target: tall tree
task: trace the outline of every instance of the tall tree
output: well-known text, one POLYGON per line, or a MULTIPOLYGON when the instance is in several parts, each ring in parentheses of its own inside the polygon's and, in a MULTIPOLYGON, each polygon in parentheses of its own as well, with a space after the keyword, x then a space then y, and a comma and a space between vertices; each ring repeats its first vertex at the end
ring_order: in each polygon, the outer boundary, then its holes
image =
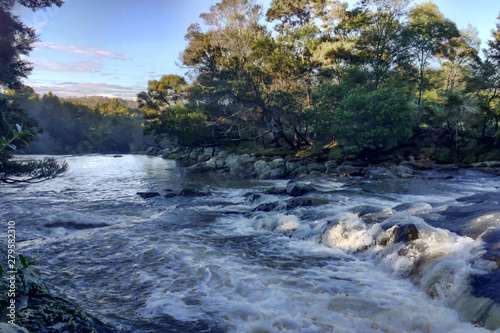
POLYGON ((440 55, 445 55, 450 46, 452 40, 458 38, 460 35, 455 23, 445 18, 439 10, 437 5, 430 1, 422 3, 411 8, 408 17, 408 35, 413 58, 418 70, 418 106, 419 104, 418 118, 419 120, 422 109, 422 94, 428 85, 428 81, 424 74, 426 69, 433 57, 440 55))

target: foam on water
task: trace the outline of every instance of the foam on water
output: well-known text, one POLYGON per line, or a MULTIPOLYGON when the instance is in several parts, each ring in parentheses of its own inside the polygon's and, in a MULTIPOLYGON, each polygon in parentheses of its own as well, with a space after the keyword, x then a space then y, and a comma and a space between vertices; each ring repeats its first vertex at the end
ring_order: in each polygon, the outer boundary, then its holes
MULTIPOLYGON (((105 188, 92 201, 89 191, 96 192, 97 180, 87 187, 84 173, 100 164, 113 162, 96 156, 85 168, 78 166, 82 158, 73 158, 74 173, 70 174, 71 186, 63 177, 48 194, 42 187, 30 187, 25 205, 10 213, 19 225, 20 236, 37 228, 51 235, 45 239, 19 243, 20 249, 35 256, 41 272, 57 294, 75 300, 86 309, 125 332, 180 331, 180 322, 209 323, 205 331, 250 332, 483 332, 500 327, 500 307, 490 299, 473 295, 470 278, 496 269, 492 261, 484 257, 485 245, 481 237, 467 237, 431 225, 433 219, 439 220, 442 211, 463 203, 455 203, 454 199, 482 186, 464 176, 456 177, 453 182, 400 180, 390 183, 377 182, 353 183, 343 179, 311 182, 318 190, 307 194, 315 206, 285 210, 288 196, 263 194, 264 190, 272 186, 286 186, 286 181, 253 181, 242 184, 201 185, 213 194, 205 197, 142 200, 135 193, 140 190, 162 191, 166 188, 181 188, 183 184, 174 173, 165 176, 165 162, 144 157, 122 160, 125 164, 132 163, 130 176, 123 165, 121 180, 110 184, 116 188, 105 188), (397 231, 412 225, 418 230, 418 239, 396 242, 397 231), (279 202, 275 212, 253 212, 258 204, 279 202), (254 203, 243 196, 249 192, 261 194, 254 203), (91 223, 99 228, 76 228, 91 223), (148 172, 141 174, 145 166, 148 172)), ((480 230, 497 227, 493 218, 485 217, 469 224, 480 230)), ((0 207, 5 212, 21 203, 14 193, 0 195, 8 205, 0 207)), ((485 176, 488 188, 498 185, 498 181, 485 176)), ((103 179, 113 180, 113 173, 103 173, 103 179)))

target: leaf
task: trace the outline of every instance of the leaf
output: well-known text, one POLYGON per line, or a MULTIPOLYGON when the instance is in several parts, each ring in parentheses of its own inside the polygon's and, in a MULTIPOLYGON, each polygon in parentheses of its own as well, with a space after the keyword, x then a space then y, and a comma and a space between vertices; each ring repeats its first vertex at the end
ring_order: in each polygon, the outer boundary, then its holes
POLYGON ((27 268, 29 266, 26 263, 26 258, 21 254, 19 254, 19 258, 21 263, 23 266, 23 268, 27 268))
POLYGON ((16 124, 17 131, 20 133, 22 132, 22 126, 21 126, 18 124, 16 124))
POLYGON ((8 144, 8 145, 11 149, 15 150, 18 148, 16 146, 12 144, 8 144))

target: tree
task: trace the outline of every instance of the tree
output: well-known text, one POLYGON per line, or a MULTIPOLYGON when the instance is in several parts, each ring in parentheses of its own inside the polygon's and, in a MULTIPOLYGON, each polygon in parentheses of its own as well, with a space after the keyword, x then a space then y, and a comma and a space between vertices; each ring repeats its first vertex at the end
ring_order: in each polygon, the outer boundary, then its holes
POLYGON ((334 116, 334 123, 332 130, 336 140, 343 146, 346 153, 351 154, 357 154, 365 151, 369 151, 390 149, 409 138, 411 134, 411 111, 403 91, 389 87, 383 87, 373 91, 368 91, 365 87, 349 89, 345 96, 340 102, 334 116))
MULTIPOLYGON (((0 2, 0 86, 5 85, 11 88, 21 87, 21 83, 20 79, 26 77, 31 72, 32 68, 29 62, 21 57, 28 55, 33 48, 33 44, 36 40, 35 30, 26 26, 20 21, 18 17, 12 14, 12 9, 15 3, 15 0, 4 0, 0 2)), ((24 6, 34 10, 49 7, 54 4, 60 6, 64 3, 60 0, 18 0, 17 2, 24 6)))
POLYGON ((411 8, 408 17, 408 36, 413 58, 418 70, 418 103, 419 107, 418 116, 419 121, 422 108, 422 96, 423 92, 428 86, 428 81, 425 77, 425 70, 434 56, 441 55, 445 55, 450 47, 452 40, 458 38, 460 35, 455 23, 445 18, 439 10, 437 5, 431 2, 425 2, 411 8))

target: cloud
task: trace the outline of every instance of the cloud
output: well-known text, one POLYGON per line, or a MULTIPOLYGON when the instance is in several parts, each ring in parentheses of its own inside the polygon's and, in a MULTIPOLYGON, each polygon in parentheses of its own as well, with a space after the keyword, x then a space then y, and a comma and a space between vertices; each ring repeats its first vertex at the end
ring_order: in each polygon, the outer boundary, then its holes
POLYGON ((130 57, 119 53, 97 48, 83 48, 72 45, 61 45, 57 43, 53 42, 38 42, 34 45, 36 49, 45 49, 61 51, 67 53, 80 55, 94 57, 112 57, 113 59, 124 60, 131 60, 130 57))
POLYGON ((90 83, 68 82, 59 82, 51 85, 43 84, 29 84, 38 94, 42 95, 51 92, 60 97, 68 97, 99 96, 112 96, 127 99, 136 99, 137 94, 141 89, 141 87, 135 86, 125 86, 103 83, 90 83))
POLYGON ((102 67, 102 63, 98 60, 87 61, 69 62, 55 62, 47 59, 35 58, 31 58, 30 60, 33 64, 35 70, 55 71, 70 72, 82 72, 91 73, 99 71, 102 67))

